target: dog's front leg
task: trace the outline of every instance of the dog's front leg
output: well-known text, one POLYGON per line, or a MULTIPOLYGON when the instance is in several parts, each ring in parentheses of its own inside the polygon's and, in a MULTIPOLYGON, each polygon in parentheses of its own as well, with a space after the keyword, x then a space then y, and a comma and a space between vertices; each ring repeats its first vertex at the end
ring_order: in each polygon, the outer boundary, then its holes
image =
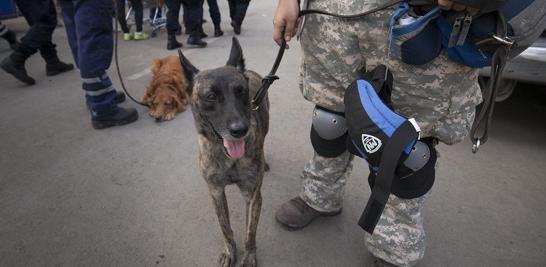
POLYGON ((256 238, 257 228, 261 211, 262 199, 261 194, 259 186, 252 194, 244 194, 246 202, 246 220, 245 243, 245 249, 243 257, 241 264, 242 267, 257 267, 256 252, 256 238))
POLYGON ((236 260, 236 245, 233 237, 233 233, 230 224, 229 211, 225 194, 224 188, 216 187, 211 187, 210 190, 212 200, 218 219, 224 238, 225 245, 225 249, 220 256, 218 263, 218 267, 230 267, 235 266, 236 260))

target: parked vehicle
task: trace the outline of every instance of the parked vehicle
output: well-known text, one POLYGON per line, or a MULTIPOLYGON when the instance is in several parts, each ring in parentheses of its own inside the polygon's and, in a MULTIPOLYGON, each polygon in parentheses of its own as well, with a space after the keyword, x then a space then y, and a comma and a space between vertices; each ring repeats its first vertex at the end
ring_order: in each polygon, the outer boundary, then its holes
MULTIPOLYGON (((530 47, 521 54, 507 63, 499 89, 496 100, 498 102, 506 100, 514 91, 519 81, 520 82, 531 83, 535 84, 546 85, 546 30, 539 39, 530 47)), ((480 79, 483 81, 488 78, 490 72, 490 68, 483 68, 480 72, 480 79)), ((486 83, 480 82, 481 85, 486 83)))

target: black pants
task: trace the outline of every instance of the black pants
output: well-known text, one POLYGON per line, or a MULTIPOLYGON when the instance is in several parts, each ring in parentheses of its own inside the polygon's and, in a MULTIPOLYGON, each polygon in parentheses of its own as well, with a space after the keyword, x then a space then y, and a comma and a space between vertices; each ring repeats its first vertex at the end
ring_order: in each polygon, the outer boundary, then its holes
MULTIPOLYGON (((142 32, 143 18, 143 7, 142 0, 131 0, 132 7, 135 15, 136 32, 142 32)), ((117 0, 117 10, 118 20, 122 29, 124 33, 129 33, 130 31, 125 18, 126 15, 125 10, 125 0, 117 0)))
POLYGON ((209 13, 211 18, 214 25, 219 25, 221 22, 221 16, 217 1, 218 0, 207 0, 207 3, 209 7, 209 13))
POLYGON ((161 7, 156 7, 158 8, 150 8, 149 11, 149 19, 152 20, 153 20, 155 15, 156 15, 156 10, 157 12, 157 18, 161 18, 162 16, 162 11, 161 7))
POLYGON ((167 31, 169 35, 174 35, 179 27, 178 19, 181 5, 184 5, 184 22, 186 27, 191 34, 196 34, 200 33, 203 15, 203 0, 164 0, 168 8, 167 17, 167 31))
POLYGON ((229 5, 230 15, 232 22, 234 22, 238 24, 242 24, 243 21, 246 14, 246 12, 250 2, 250 0, 228 0, 229 5))
POLYGON ((52 42, 52 35, 57 23, 57 16, 54 4, 52 0, 16 0, 16 4, 28 23, 30 28, 21 40, 21 44, 16 51, 29 56, 35 53, 39 50, 45 60, 54 56, 56 58, 56 51, 55 46, 52 42))

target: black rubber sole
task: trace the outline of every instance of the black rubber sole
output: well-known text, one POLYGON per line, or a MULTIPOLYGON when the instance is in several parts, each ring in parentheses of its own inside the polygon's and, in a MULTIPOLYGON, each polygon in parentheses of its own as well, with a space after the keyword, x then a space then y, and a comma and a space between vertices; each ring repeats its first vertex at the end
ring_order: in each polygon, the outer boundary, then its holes
POLYGON ((202 44, 198 44, 192 43, 187 42, 188 47, 191 48, 205 48, 207 45, 207 43, 202 44))
POLYGON ((129 124, 137 120, 138 120, 138 113, 134 113, 134 115, 124 120, 108 121, 92 120, 92 125, 94 129, 102 129, 129 124))
POLYGON ((66 72, 70 71, 74 69, 74 65, 72 64, 66 64, 66 67, 62 69, 53 69, 47 70, 46 68, 46 75, 49 76, 53 76, 66 72))
POLYGON ((167 50, 173 50, 183 47, 183 44, 181 43, 177 43, 175 44, 167 45, 167 50))

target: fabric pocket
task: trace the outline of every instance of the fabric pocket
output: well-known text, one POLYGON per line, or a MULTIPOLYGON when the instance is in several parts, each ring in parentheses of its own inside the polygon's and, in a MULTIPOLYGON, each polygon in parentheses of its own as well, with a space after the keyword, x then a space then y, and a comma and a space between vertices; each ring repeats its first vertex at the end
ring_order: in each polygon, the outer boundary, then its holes
POLYGON ((440 32, 437 27, 436 23, 430 23, 441 15, 441 8, 437 7, 431 10, 422 16, 414 16, 410 6, 406 3, 402 3, 392 17, 389 24, 390 30, 390 42, 389 47, 391 55, 395 58, 405 63, 413 65, 422 65, 431 61, 440 54, 442 47, 442 41, 440 32))
MULTIPOLYGON (((472 38, 466 38, 463 44, 455 46, 450 47, 449 43, 451 34, 453 30, 453 26, 449 18, 449 13, 439 17, 436 21, 437 26, 441 35, 442 41, 442 46, 446 48, 448 54, 451 59, 463 65, 468 66, 474 68, 480 68, 491 65, 491 54, 484 51, 474 44, 472 38)), ((477 23, 475 21, 473 25, 477 23)))

